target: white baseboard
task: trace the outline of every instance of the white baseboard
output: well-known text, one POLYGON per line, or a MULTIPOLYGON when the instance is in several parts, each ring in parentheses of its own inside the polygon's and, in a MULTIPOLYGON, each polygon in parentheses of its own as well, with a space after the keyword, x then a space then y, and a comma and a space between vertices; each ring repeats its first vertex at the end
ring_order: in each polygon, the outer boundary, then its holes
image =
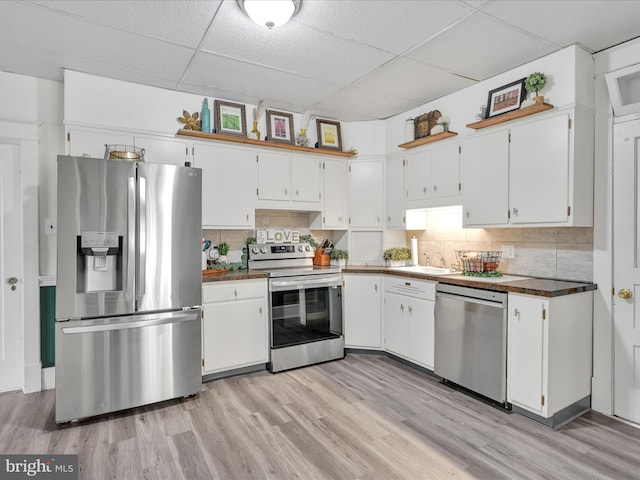
POLYGON ((55 367, 42 368, 41 380, 42 390, 55 389, 55 367))
POLYGON ((42 366, 40 362, 32 364, 25 366, 24 375, 24 380, 23 391, 25 394, 30 393, 41 391, 41 372, 42 366))

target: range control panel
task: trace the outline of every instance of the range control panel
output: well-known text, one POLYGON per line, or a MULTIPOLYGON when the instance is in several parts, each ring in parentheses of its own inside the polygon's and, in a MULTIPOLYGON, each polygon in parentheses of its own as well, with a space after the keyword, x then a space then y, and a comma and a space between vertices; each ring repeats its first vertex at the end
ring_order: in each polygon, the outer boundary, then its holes
POLYGON ((303 259, 314 257, 314 250, 309 243, 283 243, 275 244, 254 244, 248 245, 249 256, 249 260, 255 261, 268 260, 303 259))

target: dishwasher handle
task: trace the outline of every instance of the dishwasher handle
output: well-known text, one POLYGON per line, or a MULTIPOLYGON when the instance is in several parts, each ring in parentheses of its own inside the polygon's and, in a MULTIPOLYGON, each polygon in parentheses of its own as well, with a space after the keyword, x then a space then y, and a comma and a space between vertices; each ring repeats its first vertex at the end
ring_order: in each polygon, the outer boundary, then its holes
POLYGON ((440 292, 436 292, 436 302, 438 298, 447 298, 453 300, 477 304, 490 307, 502 309, 506 308, 506 302, 494 302, 476 298, 446 293, 440 292))

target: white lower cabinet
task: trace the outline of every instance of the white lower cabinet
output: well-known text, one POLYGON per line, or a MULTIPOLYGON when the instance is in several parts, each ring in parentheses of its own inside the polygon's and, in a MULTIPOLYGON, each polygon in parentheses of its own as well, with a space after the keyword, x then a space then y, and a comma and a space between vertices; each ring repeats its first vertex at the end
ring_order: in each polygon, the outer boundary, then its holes
POLYGON ((554 297, 545 297, 508 293, 507 402, 547 419, 561 410, 590 395, 592 364, 592 291, 554 297))
POLYGON ((344 306, 344 326, 345 347, 350 348, 371 349, 382 350, 382 317, 381 310, 382 288, 382 277, 378 275, 356 274, 343 274, 344 286, 343 292, 344 306))
POLYGON ((203 285, 203 322, 202 335, 203 375, 217 373, 260 364, 266 364, 268 360, 269 332, 268 323, 269 319, 267 295, 267 279, 252 280, 222 281, 203 285))
POLYGON ((384 349, 389 352, 429 369, 433 370, 435 337, 435 290, 436 282, 424 281, 406 277, 398 277, 390 276, 384 278, 384 301, 383 310, 384 332, 384 349))

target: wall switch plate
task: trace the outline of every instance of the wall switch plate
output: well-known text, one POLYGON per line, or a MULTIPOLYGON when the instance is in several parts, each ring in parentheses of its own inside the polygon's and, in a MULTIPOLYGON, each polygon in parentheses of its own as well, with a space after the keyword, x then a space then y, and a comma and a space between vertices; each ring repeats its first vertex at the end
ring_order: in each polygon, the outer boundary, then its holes
POLYGON ((515 257, 515 247, 512 245, 501 245, 502 257, 504 259, 514 259, 515 257))
POLYGON ((55 221, 50 219, 45 219, 44 226, 44 234, 47 235, 56 235, 57 233, 57 226, 55 221))

